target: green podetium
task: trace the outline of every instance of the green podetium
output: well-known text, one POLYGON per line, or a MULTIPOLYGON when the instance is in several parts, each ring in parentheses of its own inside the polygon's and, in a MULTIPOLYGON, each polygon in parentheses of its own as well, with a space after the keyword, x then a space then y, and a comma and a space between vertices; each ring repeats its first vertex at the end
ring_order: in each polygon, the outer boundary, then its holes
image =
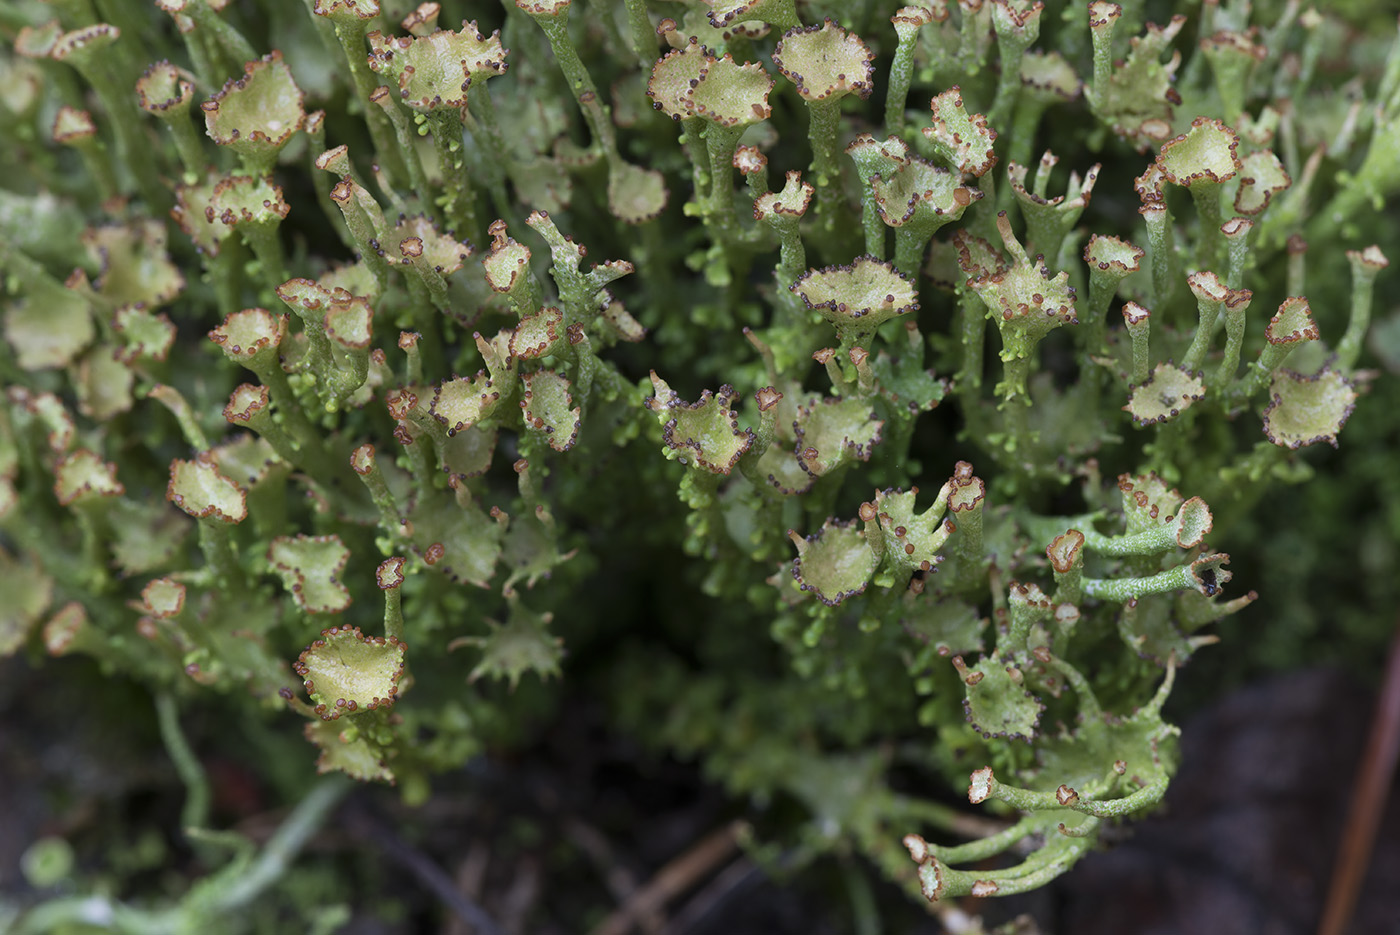
MULTIPOLYGON (((284 764, 284 738, 308 741, 303 769, 254 767, 264 788, 304 798, 264 848, 222 832, 187 894, 111 898, 141 882, 76 868, 65 892, 20 917, 74 929, 100 910, 140 931, 258 928, 235 909, 282 899, 275 881, 346 788, 333 773, 396 786, 412 805, 473 757, 529 757, 569 691, 596 691, 610 731, 690 760, 763 819, 791 866, 853 852, 942 913, 956 896, 1021 893, 1069 870, 1115 821, 1160 803, 1175 770, 1177 729, 1161 716, 1177 672, 1198 650, 1250 653, 1220 622, 1255 601, 1231 576, 1281 575, 1275 544, 1240 535, 1263 499, 1310 477, 1309 446, 1380 444, 1347 421, 1394 353, 1371 325, 1374 292, 1398 246, 1379 216, 1400 185, 1400 44, 1393 33, 1356 32, 1349 63, 1328 61, 1329 13, 1275 20, 1242 4, 1205 5, 1209 23, 1145 23, 1139 5, 1096 1, 1060 15, 1031 0, 875 5, 718 0, 698 5, 516 0, 455 28, 438 28, 436 4, 158 0, 164 31, 120 3, 23 4, 0 19, 0 655, 85 654, 152 693, 164 743, 189 794, 182 817, 200 848, 209 841, 209 782, 193 750, 222 750, 217 732, 188 744, 181 715, 218 692, 220 717, 259 719, 244 742, 284 764), (946 791, 966 786, 971 809, 999 802, 993 821, 947 808, 946 791)), ((334 908, 294 907, 300 928, 331 930, 334 908)))

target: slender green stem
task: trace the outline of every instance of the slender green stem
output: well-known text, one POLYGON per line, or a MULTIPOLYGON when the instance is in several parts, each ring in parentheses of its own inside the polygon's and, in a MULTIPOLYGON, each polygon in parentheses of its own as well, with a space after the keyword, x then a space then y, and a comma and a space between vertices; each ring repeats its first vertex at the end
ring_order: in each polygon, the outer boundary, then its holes
POLYGON ((181 811, 181 826, 186 829, 207 827, 211 796, 209 781, 203 767, 181 730, 177 708, 173 699, 167 692, 161 692, 155 699, 161 736, 167 752, 186 790, 186 799, 181 811))
POLYGON ((512 223, 516 220, 512 204, 506 195, 504 184, 506 176, 510 173, 511 157, 491 94, 489 81, 483 81, 478 87, 474 87, 469 100, 468 118, 471 122, 471 128, 476 135, 484 138, 490 158, 484 167, 488 174, 492 197, 497 216, 512 223))
POLYGON ((238 225, 238 230, 243 240, 252 250, 258 262, 264 283, 273 293, 289 278, 286 273, 284 256, 277 227, 273 225, 251 223, 238 225))
POLYGON ((626 7, 630 44, 640 66, 649 71, 656 59, 656 32, 647 13, 645 0, 626 0, 626 7))
POLYGON ((1192 342, 1183 358, 1182 367, 1189 371, 1195 371, 1201 368, 1204 362, 1214 335, 1215 327, 1223 302, 1205 297, 1198 297, 1198 325, 1193 337, 1192 342))
POLYGON ((211 257, 206 254, 204 262, 206 272, 213 287, 219 315, 225 318, 239 310, 242 304, 240 300, 241 290, 240 285, 242 265, 241 261, 242 245, 236 238, 226 238, 220 247, 217 255, 211 257))
POLYGON ((780 257, 778 266, 775 272, 779 284, 785 293, 806 269, 806 260, 805 247, 799 231, 797 220, 788 216, 775 214, 769 217, 769 223, 777 230, 780 241, 780 257))
POLYGON ((404 447, 410 470, 413 476, 416 491, 428 491, 435 488, 436 472, 433 467, 430 452, 433 440, 426 434, 417 434, 412 443, 404 447))
POLYGON ((1012 126, 1008 145, 1007 164, 1014 162, 1019 165, 1028 165, 1032 155, 1036 131, 1047 106, 1045 102, 1023 92, 1020 97, 1012 119, 1012 126))
POLYGON ((839 98, 834 100, 806 101, 809 115, 809 139, 812 151, 811 170, 817 196, 817 216, 827 231, 834 231, 840 204, 840 168, 837 159, 837 142, 840 108, 839 98))
POLYGON ((394 145, 395 134, 388 116, 383 109, 370 103, 379 82, 369 67, 365 44, 368 21, 355 19, 347 22, 335 22, 334 33, 344 53, 354 88, 354 103, 362 110, 375 152, 375 158, 391 182, 400 181, 410 174, 405 165, 404 157, 415 152, 394 145))
POLYGON ((596 85, 574 46, 567 29, 567 10, 560 16, 539 15, 532 17, 544 32, 593 135, 595 144, 599 145, 610 162, 619 158, 615 133, 606 107, 602 105, 596 85))
POLYGON ((269 840, 247 871, 217 896, 217 906, 221 912, 232 912, 245 907, 271 886, 284 877, 291 863, 307 842, 320 828, 354 783, 343 775, 333 774, 320 780, 309 795, 299 803, 269 840))
POLYGON ((385 637, 402 641, 404 636, 404 622, 402 610, 402 587, 392 587, 384 590, 385 606, 384 619, 385 637))
POLYGON ((1198 180, 1189 186, 1198 217, 1197 242, 1197 262, 1202 270, 1214 270, 1220 266, 1221 225, 1220 192, 1221 184, 1205 180, 1198 180))
POLYGON ((1122 277, 1111 270, 1101 270, 1091 263, 1089 270, 1089 300, 1084 313, 1080 316, 1081 328, 1077 330, 1076 335, 1081 341, 1081 346, 1091 354, 1100 354, 1103 348, 1107 311, 1118 290, 1122 277))
POLYGON ((1238 290, 1242 287, 1245 274, 1253 257, 1253 239, 1251 235, 1254 226, 1252 222, 1238 223, 1244 220, 1238 218, 1228 224, 1239 227, 1225 237, 1228 259, 1226 286, 1232 290, 1238 290))
POLYGON ((183 34, 186 51, 189 56, 193 70, 200 84, 211 90, 220 88, 225 78, 229 76, 225 69, 218 63, 215 53, 210 49, 206 32, 196 29, 183 34))
POLYGON ((1148 577, 1108 579, 1084 579, 1083 584, 1084 593, 1088 596, 1107 601, 1124 602, 1144 596, 1186 589, 1195 590, 1195 583, 1190 564, 1183 564, 1148 577))
POLYGON ((83 562, 87 586, 97 593, 105 592, 109 587, 111 580, 107 567, 108 554, 107 545, 113 540, 110 532, 106 530, 100 512, 106 503, 75 503, 75 517, 81 532, 83 562))
POLYGON ((862 207, 862 224, 865 242, 865 253, 883 261, 887 257, 888 228, 879 214, 874 195, 868 184, 863 184, 861 193, 862 207))
MULTIPOLYGON (((1026 892, 1044 886, 1064 873, 1087 853, 1094 842, 1093 838, 1085 837, 1070 844, 1059 842, 1056 848, 1042 847, 1020 865, 1000 871, 958 871, 950 869, 946 871, 950 892, 968 893, 977 882, 988 880, 996 885, 996 896, 1006 896, 1026 892)), ((1055 833, 1051 828, 1046 833, 1055 833)))
POLYGON ((256 61, 259 57, 250 42, 232 25, 223 19, 203 0, 194 0, 186 5, 184 12, 194 20, 199 30, 218 47, 229 73, 225 78, 237 74, 245 63, 256 61))
POLYGON ((986 325, 985 305, 968 289, 960 297, 958 314, 961 321, 962 366, 956 380, 956 386, 968 402, 980 399, 984 365, 986 325))
POLYGON ((1246 327, 1246 312, 1250 302, 1237 302, 1234 306, 1227 305, 1225 312, 1225 324, 1227 341, 1223 356, 1214 381, 1214 387, 1218 390, 1223 390, 1233 382, 1238 369, 1246 327))
POLYGON ((73 147, 78 150, 88 175, 95 180, 103 203, 109 203, 120 196, 121 190, 113 169, 115 162, 107 153, 105 147, 99 139, 92 138, 75 142, 73 147))
POLYGON ((1141 555, 1153 555, 1177 547, 1175 526, 1168 524, 1161 524, 1139 533, 1121 536, 1106 536, 1091 529, 1081 530, 1085 541, 1085 547, 1098 554, 1107 556, 1122 557, 1141 555))
POLYGON ((1045 828, 1046 819, 1038 816, 1027 816, 999 832, 964 844, 948 847, 929 845, 928 849, 941 861, 949 864, 979 862, 998 855, 1029 836, 1045 828))
POLYGON ((1137 321, 1130 321, 1127 326, 1132 348, 1132 363, 1129 379, 1130 385, 1139 386, 1147 381, 1151 369, 1150 354, 1150 317, 1145 311, 1137 321))
POLYGON ((907 224, 895 229, 895 257, 894 264, 897 270, 913 281, 917 281, 925 251, 933 232, 925 225, 907 224))
POLYGON ((140 134, 143 124, 134 94, 123 94, 117 90, 121 84, 99 55, 94 61, 80 61, 76 58, 71 61, 91 86, 109 119, 116 143, 116 161, 131 171, 137 188, 152 214, 163 214, 169 210, 172 201, 169 190, 164 187, 156 175, 156 162, 146 156, 146 145, 140 134))
POLYGON ((205 451, 209 446, 205 434, 188 403, 176 389, 168 385, 160 384, 149 389, 148 395, 164 405, 174 416, 185 440, 195 451, 205 451))
POLYGON ((1009 41, 1004 37, 999 35, 999 43, 1001 58, 998 84, 992 108, 987 113, 988 124, 994 127, 1001 126, 1014 112, 1017 103, 1021 95, 1021 65, 1026 45, 1013 41, 1009 41))
POLYGON ((1347 329, 1337 347, 1338 361, 1340 367, 1347 370, 1353 367, 1360 353, 1362 344, 1370 322, 1374 281, 1384 264, 1379 262, 1380 254, 1374 247, 1365 251, 1349 251, 1348 255, 1351 263, 1353 282, 1349 323, 1347 329))
POLYGON ((707 123, 703 134, 706 144, 709 166, 710 191, 705 217, 710 224, 716 241, 726 248, 726 254, 740 246, 734 208, 733 173, 733 157, 736 144, 743 131, 744 127, 728 127, 715 123, 707 123))
POLYGON ((370 100, 373 105, 381 110, 392 127, 398 151, 405 165, 409 184, 423 205, 428 206, 433 205, 429 183, 419 155, 413 128, 408 117, 394 100, 391 94, 372 94, 370 100))
POLYGON ((367 471, 356 470, 357 474, 363 482, 380 514, 380 524, 383 531, 391 535, 397 535, 401 524, 400 513, 397 503, 377 462, 372 460, 367 471))
POLYGON ((681 120, 681 131, 680 141, 684 146, 692 166, 692 181, 697 201, 703 197, 703 193, 710 190, 709 157, 704 137, 707 122, 701 117, 686 117, 681 120))
POLYGON ((908 93, 912 83, 914 55, 920 30, 916 27, 897 25, 898 43, 891 66, 886 102, 885 123, 887 133, 891 136, 901 136, 907 122, 905 112, 908 93))
POLYGON ((360 253, 361 260, 374 277, 380 292, 387 291, 389 280, 389 269, 386 260, 377 253, 372 244, 381 236, 380 228, 386 225, 377 205, 373 205, 374 215, 361 200, 361 196, 368 198, 362 187, 347 177, 332 189, 331 196, 341 211, 355 247, 360 253))
POLYGON ((432 137, 437 152, 443 180, 444 194, 441 201, 447 222, 454 230, 458 238, 477 246, 480 233, 476 212, 475 195, 470 182, 462 141, 462 121, 457 111, 451 108, 439 108, 427 115, 432 137))
MULTIPOLYGON (((273 361, 254 370, 262 383, 268 388, 272 402, 282 419, 280 428, 289 430, 291 443, 295 446, 296 457, 286 459, 326 483, 337 473, 332 469, 319 432, 304 411, 280 363, 273 361)), ((274 445, 277 432, 266 436, 274 445)))
POLYGON ((195 181, 206 168, 207 160, 203 151, 202 139, 190 118, 188 111, 181 109, 171 115, 169 119, 163 121, 169 129, 174 141, 186 178, 191 181, 195 181))
POLYGON ((861 866, 849 859, 842 862, 842 871, 850 901, 856 935, 881 935, 882 929, 878 907, 871 885, 861 866))
POLYGON ((1173 300, 1179 278, 1177 262, 1171 227, 1172 218, 1165 204, 1146 205, 1142 212, 1147 228, 1154 300, 1154 307, 1160 310, 1169 308, 1173 300))
POLYGON ((199 543, 207 564, 222 589, 231 589, 243 584, 243 571, 233 550, 231 525, 213 519, 202 519, 197 522, 199 537, 199 543))

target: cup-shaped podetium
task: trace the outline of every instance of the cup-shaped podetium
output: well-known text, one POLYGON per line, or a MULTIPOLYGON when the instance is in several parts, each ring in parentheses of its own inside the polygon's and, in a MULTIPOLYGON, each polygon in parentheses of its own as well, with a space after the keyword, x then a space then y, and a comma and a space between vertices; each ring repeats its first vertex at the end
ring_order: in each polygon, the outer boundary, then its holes
POLYGON ((1101 332, 1107 310, 1122 280, 1141 269, 1141 261, 1147 256, 1143 249, 1132 243, 1116 237, 1093 234, 1083 252, 1083 258, 1089 270, 1090 284, 1090 298, 1088 311, 1083 319, 1095 335, 1101 332))
POLYGON ((54 494, 62 506, 93 503, 119 496, 125 492, 124 485, 116 478, 116 464, 103 461, 97 454, 87 449, 78 449, 62 457, 55 469, 54 494))
POLYGON ((692 81, 688 81, 681 95, 681 101, 690 114, 725 128, 740 128, 768 118, 771 114, 768 96, 774 82, 759 63, 738 64, 727 54, 719 59, 708 57, 702 64, 698 76, 692 81))
POLYGON ((873 90, 873 54, 861 38, 827 19, 820 25, 790 29, 782 37, 773 51, 773 60, 783 75, 791 81, 804 99, 811 103, 834 101, 853 93, 865 100, 873 90))
POLYGON ((918 310, 917 292, 913 284, 890 264, 867 255, 859 257, 851 264, 809 270, 792 285, 791 290, 801 298, 809 309, 814 309, 835 326, 843 347, 864 346, 881 324, 897 316, 918 310))
POLYGON ((687 96, 692 84, 697 84, 706 65, 716 59, 697 40, 693 40, 682 48, 668 52, 653 65, 651 77, 648 82, 647 95, 651 99, 653 108, 664 112, 675 121, 695 116, 687 96))
MULTIPOLYGON (((1059 52, 1027 50, 1021 59, 1019 94, 1014 115, 1016 126, 1036 126, 1046 110, 1052 106, 1070 103, 1081 95, 1083 86, 1075 69, 1059 52)), ((1032 136, 1018 132, 1013 134, 1006 151, 1008 161, 1025 164, 1031 157, 1034 140, 1032 136)))
POLYGON ((570 380, 553 370, 544 369, 521 375, 522 392, 519 403, 525 428, 540 434, 550 447, 561 452, 569 450, 577 440, 581 425, 581 407, 573 405, 570 380))
POLYGON ((1027 366, 1036 345, 1050 331, 1066 324, 1077 324, 1075 289, 1068 284, 1068 274, 1063 271, 1053 276, 1038 258, 1033 263, 1013 233, 1006 212, 1000 212, 997 222, 998 230, 1012 261, 1011 267, 969 279, 969 284, 986 305, 989 315, 997 324, 1002 340, 1001 360, 1007 365, 1007 378, 1004 389, 1006 399, 1024 395, 1027 366))
MULTIPOLYGON (((855 461, 869 461, 875 448, 883 439, 884 423, 869 400, 850 395, 839 397, 824 397, 801 406, 792 427, 795 437, 794 452, 801 470, 813 477, 826 476, 855 461)), ((820 350, 814 357, 827 357, 820 350)), ((865 352, 856 348, 856 357, 865 352)))
POLYGON ((1144 427, 1175 419, 1195 402, 1205 398, 1205 386, 1200 373, 1189 370, 1169 362, 1161 362, 1152 372, 1146 381, 1134 387, 1127 404, 1121 408, 1131 414, 1137 424, 1144 427))
POLYGON ((171 212, 171 216, 193 243, 197 252, 208 257, 217 257, 224 242, 233 232, 232 228, 222 222, 214 209, 216 188, 221 180, 212 175, 193 184, 180 184, 175 188, 176 203, 171 212))
POLYGON ((367 299, 349 294, 344 290, 336 289, 333 293, 333 298, 323 320, 325 334, 340 349, 347 352, 368 351, 373 334, 372 325, 374 312, 367 299))
POLYGON ((505 222, 497 219, 488 229, 493 239, 491 248, 481 261, 484 268, 487 283, 494 292, 509 295, 516 313, 523 317, 534 313, 538 307, 538 297, 529 263, 532 254, 529 248, 510 237, 505 222))
POLYGON ((1193 273, 1187 277, 1188 286, 1197 300, 1198 310, 1198 325, 1191 344, 1183 359, 1183 364, 1188 371, 1198 369, 1204 364, 1222 309, 1236 309, 1242 305, 1247 306, 1253 295, 1249 290, 1236 290, 1228 288, 1214 273, 1207 270, 1193 273))
POLYGON ((829 225, 834 223, 835 183, 841 171, 836 157, 840 100, 851 93, 867 99, 873 89, 873 54, 860 37, 848 32, 827 18, 822 25, 789 29, 780 39, 773 52, 773 60, 783 75, 792 82, 809 107, 809 137, 812 148, 812 170, 829 210, 825 211, 829 225))
POLYGON ((833 606, 862 593, 867 587, 879 561, 866 538, 866 533, 853 522, 844 523, 829 518, 817 533, 805 538, 790 530, 788 535, 799 553, 792 566, 792 575, 801 590, 811 592, 826 605, 833 606))
POLYGON ((228 315, 220 326, 208 333, 210 340, 219 346, 225 356, 260 375, 269 368, 279 366, 279 348, 288 331, 288 315, 284 313, 278 316, 263 308, 249 308, 228 315))
POLYGON ((1360 353, 1362 344, 1370 326, 1373 290, 1376 277, 1390 265, 1390 261, 1376 244, 1372 244, 1363 249, 1346 251, 1352 276, 1351 311, 1346 331, 1337 345, 1337 366, 1344 371, 1350 371, 1354 366, 1360 353))
POLYGON ((268 564, 282 579, 285 587, 301 610, 309 614, 341 613, 351 604, 351 594, 339 578, 351 554, 337 535, 311 536, 300 534, 295 536, 278 536, 269 544, 266 555, 268 564))
POLYGON ((244 76, 236 80, 229 80, 220 92, 202 104, 208 136, 218 145, 231 147, 252 172, 262 175, 270 170, 279 152, 304 124, 303 94, 278 50, 261 59, 246 63, 244 76))
POLYGON ((1265 334, 1267 345, 1261 355, 1261 368, 1272 371, 1294 349, 1312 341, 1320 340, 1320 332, 1311 314, 1309 303, 1303 297, 1290 297, 1281 304, 1266 327, 1265 334))
POLYGON ((380 15, 381 9, 378 0, 315 0, 312 10, 314 15, 329 18, 337 27, 353 31, 357 29, 362 33, 368 23, 380 15))
POLYGON ((152 219, 121 224, 106 224, 86 229, 81 240, 100 272, 92 283, 99 294, 117 305, 137 307, 152 311, 174 300, 184 288, 185 281, 178 266, 171 260, 166 247, 166 230, 163 224, 152 219))
POLYGON ((428 290, 430 295, 439 306, 445 309, 447 305, 446 287, 442 280, 461 269, 473 252, 472 248, 448 234, 440 233, 431 218, 419 214, 399 217, 393 228, 386 228, 377 239, 377 252, 389 265, 409 268, 428 290))
POLYGON ((1164 27, 1149 23, 1144 34, 1133 39, 1126 59, 1115 65, 1114 28, 1123 11, 1119 5, 1105 0, 1093 0, 1088 4, 1090 28, 1094 50, 1093 80, 1086 94, 1091 110, 1113 128, 1113 132, 1142 151, 1148 146, 1165 140, 1170 136, 1175 106, 1181 104, 1182 98, 1175 86, 1175 74, 1181 61, 1179 52, 1163 63, 1162 57, 1187 21, 1186 15, 1176 14, 1164 27))
POLYGON ((883 222, 891 227, 928 227, 931 234, 943 225, 956 221, 969 206, 984 194, 963 184, 961 176, 915 156, 910 158, 909 164, 887 176, 877 175, 871 179, 871 188, 875 194, 875 205, 883 222))
POLYGON ((1214 73, 1216 87, 1222 101, 1224 118, 1231 122, 1237 122, 1243 113, 1243 105, 1251 84, 1251 77, 1257 67, 1265 62, 1268 53, 1264 45, 1254 43, 1247 34, 1231 30, 1221 30, 1211 36, 1200 39, 1199 44, 1202 53, 1214 73))
POLYGON ((437 19, 441 12, 441 5, 436 2, 421 3, 400 22, 402 28, 413 35, 421 37, 429 35, 438 28, 437 19))
POLYGON ((189 117, 189 109, 194 97, 195 79, 193 75, 163 60, 149 65, 136 84, 139 107, 169 126, 185 171, 191 180, 198 177, 206 164, 197 132, 189 117))
POLYGON ((1050 174, 1059 160, 1048 149, 1041 157, 1033 183, 1027 188, 1028 168, 1015 162, 1010 163, 1007 170, 1009 182, 1027 226, 1029 247, 1034 252, 1049 257, 1057 257, 1064 239, 1077 222, 1090 200, 1101 166, 1094 163, 1081 178, 1078 172, 1070 172, 1064 195, 1048 196, 1050 174))
POLYGON ((897 136, 892 136, 882 141, 867 132, 856 136, 844 151, 855 163, 863 185, 868 185, 871 178, 877 175, 888 177, 910 164, 912 157, 909 146, 897 136))
POLYGON ((1285 368, 1278 369, 1273 374, 1269 389, 1270 401, 1263 411, 1263 429, 1270 442, 1293 450, 1323 441, 1337 448, 1337 436, 1352 412, 1358 395, 1355 386, 1347 376, 1328 366, 1312 376, 1304 375, 1285 368))
POLYGON ((155 619, 168 619, 180 616, 185 606, 187 591, 186 585, 172 578, 166 577, 157 577, 148 582, 141 591, 141 601, 138 609, 145 615, 155 619))
POLYGON ((997 158, 993 149, 998 133, 988 126, 987 118, 980 114, 969 115, 964 106, 959 87, 955 86, 933 98, 930 105, 932 116, 932 125, 922 130, 937 154, 959 172, 977 177, 982 176, 996 164, 997 158))
POLYGON ((302 652, 293 668, 304 681, 304 687, 314 705, 314 711, 325 722, 342 716, 389 707, 397 700, 404 671, 406 646, 394 637, 367 637, 359 628, 348 626, 323 630, 321 636, 302 652))
POLYGON ((754 218, 778 227, 786 220, 793 222, 805 215, 815 190, 811 184, 802 180, 800 171, 792 170, 787 173, 783 189, 777 192, 769 192, 755 199, 754 206, 754 218))
POLYGON ((1188 132, 1164 143, 1155 162, 1167 181, 1189 188, 1199 185, 1220 184, 1233 178, 1243 165, 1237 154, 1238 138, 1235 131, 1216 119, 1197 116, 1188 132))
POLYGON ((506 71, 506 49, 502 46, 498 31, 484 37, 473 22, 466 22, 460 31, 440 30, 426 36, 387 37, 377 30, 367 35, 371 49, 369 63, 372 70, 396 80, 402 102, 416 111, 427 112, 443 108, 460 108, 466 106, 469 88, 474 81, 485 81, 506 71))
MULTIPOLYGON (((290 210, 280 187, 272 182, 270 177, 233 176, 219 179, 208 194, 208 201, 201 205, 198 200, 192 201, 191 206, 197 213, 202 208, 203 219, 211 224, 219 224, 228 229, 236 230, 257 249, 258 238, 272 235, 290 210)), ((199 238, 192 235, 198 245, 203 246, 199 238)), ((184 218, 177 218, 184 227, 184 218)))
POLYGON ((654 371, 650 374, 655 394, 645 402, 647 407, 655 413, 663 428, 664 454, 668 459, 694 465, 698 470, 723 476, 730 473, 756 440, 752 429, 740 429, 732 406, 737 394, 731 385, 722 386, 716 394, 706 389, 695 403, 687 403, 654 371))
POLYGON ((943 226, 960 218, 967 207, 984 196, 982 190, 964 185, 962 175, 911 155, 907 164, 888 174, 875 174, 869 182, 879 218, 887 225, 896 229, 896 266, 905 274, 916 275, 924 247, 935 232, 943 226))
POLYGON ((1252 217, 1261 213, 1269 204, 1273 196, 1291 187, 1292 180, 1278 156, 1272 150, 1262 149, 1251 153, 1242 160, 1240 184, 1234 199, 1234 208, 1238 213, 1252 217))
POLYGON ((163 60, 149 66, 136 84, 139 105, 144 110, 162 119, 169 119, 186 112, 193 98, 194 88, 194 78, 189 73, 163 60))
POLYGON ((51 129, 51 138, 55 143, 80 148, 90 144, 97 139, 98 132, 96 124, 90 112, 64 105, 57 110, 51 129))
POLYGON ((1220 197, 1221 186, 1241 170, 1243 163, 1237 153, 1238 137, 1235 131, 1217 119, 1201 116, 1196 118, 1188 132, 1164 143, 1155 162, 1165 181, 1188 188, 1196 205, 1200 223, 1197 258, 1202 267, 1210 267, 1216 265, 1221 222, 1220 197))
POLYGON ((201 452, 193 461, 175 460, 171 463, 167 499, 182 510, 197 519, 228 525, 240 523, 247 517, 247 491, 220 471, 209 452, 201 452))
MULTIPOLYGON (((953 520, 945 515, 947 500, 942 495, 921 513, 916 511, 917 488, 906 490, 892 488, 877 492, 873 502, 875 516, 883 535, 888 566, 911 571, 932 572, 945 558, 937 553, 957 528, 953 520)), ((951 493, 951 486, 942 493, 951 493)))
POLYGON ((779 29, 789 29, 800 25, 794 0, 707 0, 710 10, 707 17, 715 29, 726 29, 741 23, 759 21, 769 24, 779 29))

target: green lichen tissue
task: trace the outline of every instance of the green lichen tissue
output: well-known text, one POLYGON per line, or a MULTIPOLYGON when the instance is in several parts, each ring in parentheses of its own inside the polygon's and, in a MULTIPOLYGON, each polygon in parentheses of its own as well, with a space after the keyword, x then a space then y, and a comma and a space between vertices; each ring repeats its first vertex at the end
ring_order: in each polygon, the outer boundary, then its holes
MULTIPOLYGON (((756 821, 750 847, 791 869, 832 854, 857 854, 935 913, 962 897, 1019 894, 1070 870, 1113 821, 1151 810, 1172 782, 1179 731, 1162 713, 1180 669, 1198 654, 1242 653, 1231 626, 1250 615, 1270 546, 1234 531, 1306 498, 1319 448, 1348 448, 1347 423, 1400 357, 1367 331, 1397 236, 1392 197, 1400 188, 1400 48, 1393 13, 1356 21, 1296 2, 741 0, 303 0, 15 0, 0 7, 0 655, 82 656, 147 690, 188 798, 183 819, 213 870, 186 891, 131 903, 85 883, 12 916, 19 932, 103 919, 124 931, 232 931, 353 784, 393 784, 410 807, 430 797, 434 778, 482 758, 527 754, 563 706, 583 703, 642 749, 695 763, 756 821), (270 842, 215 847, 206 773, 180 727, 198 709, 210 738, 233 735, 294 809, 270 842)), ((300 907, 329 931, 335 911, 300 907)))

